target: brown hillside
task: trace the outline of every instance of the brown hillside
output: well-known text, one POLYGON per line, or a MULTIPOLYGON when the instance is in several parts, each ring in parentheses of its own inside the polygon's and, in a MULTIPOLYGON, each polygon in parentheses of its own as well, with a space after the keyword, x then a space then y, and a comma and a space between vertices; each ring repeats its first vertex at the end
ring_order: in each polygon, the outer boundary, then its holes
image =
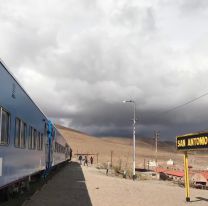
MULTIPOLYGON (((131 167, 132 161, 132 138, 122 138, 112 137, 100 138, 91 136, 75 130, 60 126, 57 127, 63 136, 64 136, 71 147, 73 151, 73 154, 78 153, 84 153, 99 154, 98 159, 99 163, 105 163, 110 161, 111 155, 111 150, 113 153, 113 164, 117 164, 122 161, 122 167, 131 167)), ((151 160, 155 159, 155 149, 153 144, 142 140, 136 140, 136 167, 143 167, 145 161, 151 160)), ((162 162, 166 161, 171 158, 181 163, 183 159, 181 155, 174 152, 168 152, 169 149, 166 147, 158 151, 158 161, 162 162)), ((95 154, 94 158, 95 162, 97 161, 95 154)), ((172 149, 169 150, 172 151, 172 149)))

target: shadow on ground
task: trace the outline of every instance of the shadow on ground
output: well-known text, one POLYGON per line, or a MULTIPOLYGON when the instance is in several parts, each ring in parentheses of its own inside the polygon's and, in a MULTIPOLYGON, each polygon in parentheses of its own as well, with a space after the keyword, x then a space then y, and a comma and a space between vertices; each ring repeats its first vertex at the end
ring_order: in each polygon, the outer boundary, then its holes
POLYGON ((196 197, 196 200, 192 200, 189 202, 196 202, 203 201, 208 202, 208 199, 206 198, 200 197, 196 197))
MULTIPOLYGON (((67 185, 68 183, 69 193, 67 192, 65 195, 67 195, 68 199, 68 204, 66 205, 81 206, 92 206, 92 204, 90 198, 85 181, 85 178, 81 167, 79 163, 75 162, 70 162, 68 166, 67 164, 66 172, 68 173, 69 178, 67 178, 66 183, 67 185)), ((64 194, 62 195, 64 196, 64 194)))
POLYGON ((207 198, 199 197, 195 197, 200 201, 204 201, 208 202, 208 199, 207 198))
POLYGON ((41 190, 36 193, 28 200, 22 205, 27 206, 49 206, 47 205, 54 206, 92 206, 92 205, 88 192, 85 182, 84 174, 83 174, 81 166, 78 163, 74 162, 70 162, 64 167, 56 174, 55 174, 51 180, 41 188, 41 190))

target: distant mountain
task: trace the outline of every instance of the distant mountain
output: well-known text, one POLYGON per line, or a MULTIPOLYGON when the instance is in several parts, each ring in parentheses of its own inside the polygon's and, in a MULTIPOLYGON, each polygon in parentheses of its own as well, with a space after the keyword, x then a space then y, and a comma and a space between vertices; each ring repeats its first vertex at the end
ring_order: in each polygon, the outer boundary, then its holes
POLYGON ((57 129, 61 129, 70 131, 81 134, 89 136, 91 136, 86 133, 73 129, 67 127, 57 124, 55 124, 55 125, 57 129))
MULTIPOLYGON (((165 141, 162 140, 158 140, 158 151, 159 149, 172 152, 176 152, 176 143, 174 142, 165 140, 165 141)), ((139 140, 148 144, 155 148, 155 140, 152 138, 139 138, 139 140)))
MULTIPOLYGON (((57 129, 59 129, 63 131, 68 131, 72 136, 76 136, 76 138, 80 138, 81 137, 85 139, 88 138, 88 139, 95 138, 98 140, 103 140, 110 143, 113 143, 125 145, 132 145, 132 138, 126 137, 127 138, 121 137, 98 137, 92 136, 83 132, 70 128, 66 127, 56 124, 57 129)), ((153 152, 155 149, 155 140, 152 138, 143 137, 141 138, 136 138, 136 146, 141 147, 148 148, 152 150, 153 152)), ((162 150, 164 151, 176 153, 176 147, 175 142, 167 141, 163 141, 159 140, 158 143, 158 150, 162 150)))

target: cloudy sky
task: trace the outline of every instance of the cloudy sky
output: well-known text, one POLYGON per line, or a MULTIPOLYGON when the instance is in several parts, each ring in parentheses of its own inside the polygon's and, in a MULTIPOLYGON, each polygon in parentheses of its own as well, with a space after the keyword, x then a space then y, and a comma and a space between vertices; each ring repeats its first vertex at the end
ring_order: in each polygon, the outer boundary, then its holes
POLYGON ((193 103, 168 113, 163 112, 208 92, 208 0, 202 0, 77 0, 14 0, 6 1, 0 0, 0 57, 14 74, 42 110, 54 121, 94 135, 123 136, 131 136, 131 119, 133 115, 133 105, 121 103, 125 99, 132 99, 136 101, 137 115, 137 136, 152 137, 154 130, 160 130, 161 138, 174 140, 175 135, 208 129, 208 95, 193 103))

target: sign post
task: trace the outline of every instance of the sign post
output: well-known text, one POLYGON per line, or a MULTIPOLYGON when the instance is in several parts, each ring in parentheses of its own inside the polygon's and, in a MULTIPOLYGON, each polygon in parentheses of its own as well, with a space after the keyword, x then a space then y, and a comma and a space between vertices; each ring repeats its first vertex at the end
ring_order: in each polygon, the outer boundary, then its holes
POLYGON ((188 161, 188 151, 194 151, 208 149, 208 132, 199 132, 201 133, 196 133, 179 136, 176 137, 176 146, 177 150, 183 152, 184 154, 184 177, 186 196, 186 201, 189 202, 190 202, 190 189, 189 180, 188 161))
POLYGON ((188 157, 187 150, 184 154, 184 174, 185 172, 184 179, 185 183, 186 197, 186 201, 189 202, 190 202, 190 188, 189 181, 188 166, 188 157))

